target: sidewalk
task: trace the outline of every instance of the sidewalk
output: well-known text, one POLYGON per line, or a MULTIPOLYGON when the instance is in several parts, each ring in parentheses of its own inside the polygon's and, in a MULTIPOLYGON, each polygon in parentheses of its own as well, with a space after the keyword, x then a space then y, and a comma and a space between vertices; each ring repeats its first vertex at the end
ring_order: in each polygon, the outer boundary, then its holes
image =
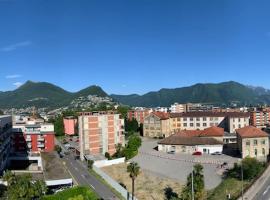
MULTIPOLYGON (((252 200, 254 199, 256 195, 264 185, 265 183, 268 179, 270 175, 270 164, 258 180, 244 193, 244 197, 243 199, 246 200, 252 200)), ((239 197, 238 200, 242 200, 242 198, 243 197, 239 197)))

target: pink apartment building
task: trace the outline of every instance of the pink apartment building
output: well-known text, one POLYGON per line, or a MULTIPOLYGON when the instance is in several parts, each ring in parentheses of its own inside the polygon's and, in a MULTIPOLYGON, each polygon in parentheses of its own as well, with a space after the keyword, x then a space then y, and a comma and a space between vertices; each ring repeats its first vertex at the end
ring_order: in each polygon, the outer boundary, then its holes
POLYGON ((116 152, 115 146, 120 143, 124 146, 124 120, 120 118, 120 114, 117 114, 113 112, 85 112, 80 114, 78 118, 79 136, 80 154, 81 152, 80 158, 83 160, 86 155, 98 155, 102 154, 103 155, 107 152, 112 155, 116 152))
POLYGON ((73 117, 66 117, 63 119, 64 127, 64 131, 66 135, 72 135, 76 134, 77 119, 73 117))

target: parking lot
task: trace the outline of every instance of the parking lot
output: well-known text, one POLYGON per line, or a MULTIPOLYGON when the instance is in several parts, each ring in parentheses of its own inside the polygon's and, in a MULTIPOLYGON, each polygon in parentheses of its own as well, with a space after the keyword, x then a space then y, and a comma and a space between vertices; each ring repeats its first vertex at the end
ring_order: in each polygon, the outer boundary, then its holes
POLYGON ((157 140, 143 138, 143 142, 138 154, 133 160, 139 163, 140 166, 145 172, 152 173, 161 177, 165 177, 175 179, 182 183, 186 182, 187 175, 192 171, 192 166, 197 163, 203 164, 204 169, 205 183, 206 189, 211 189, 217 186, 221 181, 221 176, 225 169, 220 167, 225 161, 229 165, 225 167, 231 167, 239 159, 224 155, 208 155, 196 156, 185 154, 170 154, 162 152, 159 152, 154 149, 157 145, 157 140))

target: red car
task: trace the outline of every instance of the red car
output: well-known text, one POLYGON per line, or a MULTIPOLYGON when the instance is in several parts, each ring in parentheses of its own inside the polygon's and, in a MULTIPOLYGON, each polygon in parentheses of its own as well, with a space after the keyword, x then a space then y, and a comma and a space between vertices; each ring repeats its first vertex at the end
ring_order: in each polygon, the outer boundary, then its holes
POLYGON ((191 155, 195 155, 200 156, 202 155, 202 152, 198 151, 195 152, 191 155))

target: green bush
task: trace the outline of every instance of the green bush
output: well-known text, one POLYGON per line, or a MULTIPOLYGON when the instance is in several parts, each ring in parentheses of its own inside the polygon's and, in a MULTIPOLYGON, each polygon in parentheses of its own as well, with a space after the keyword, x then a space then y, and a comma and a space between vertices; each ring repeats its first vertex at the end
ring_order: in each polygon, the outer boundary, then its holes
POLYGON ((78 187, 74 187, 69 189, 67 189, 63 191, 53 195, 48 195, 41 198, 41 200, 65 200, 78 199, 82 199, 83 196, 83 200, 98 200, 98 196, 93 192, 95 191, 90 190, 90 188, 79 186, 78 187))

